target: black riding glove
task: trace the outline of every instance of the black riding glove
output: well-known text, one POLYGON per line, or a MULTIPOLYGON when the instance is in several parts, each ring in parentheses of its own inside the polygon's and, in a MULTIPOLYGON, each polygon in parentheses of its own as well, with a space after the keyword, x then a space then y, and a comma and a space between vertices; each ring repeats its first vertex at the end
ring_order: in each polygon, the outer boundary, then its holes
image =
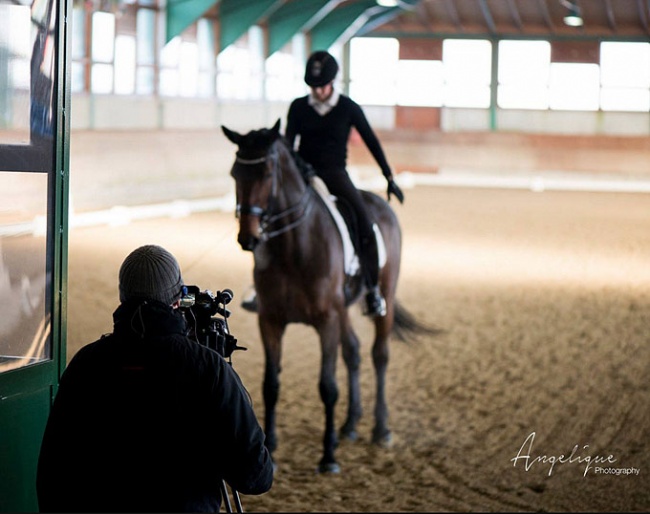
POLYGON ((398 199, 402 205, 404 201, 404 195, 402 191, 392 178, 388 179, 387 196, 389 202, 392 194, 398 199))

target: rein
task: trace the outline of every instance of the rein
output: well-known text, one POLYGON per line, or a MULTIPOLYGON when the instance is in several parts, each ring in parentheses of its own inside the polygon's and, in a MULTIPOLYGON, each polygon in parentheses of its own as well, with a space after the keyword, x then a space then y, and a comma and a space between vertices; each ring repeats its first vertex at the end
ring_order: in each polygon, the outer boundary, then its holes
MULTIPOLYGON (((307 185, 306 189, 297 203, 282 211, 275 213, 270 213, 258 205, 238 206, 238 212, 241 214, 248 214, 260 217, 261 239, 265 241, 273 238, 292 230, 305 221, 312 209, 313 205, 310 201, 313 193, 312 188, 307 185), (272 231, 267 231, 270 226, 283 220, 297 212, 301 213, 295 220, 272 231)), ((277 151, 271 154, 272 162, 273 166, 272 171, 273 182, 271 196, 269 200, 269 205, 272 205, 277 197, 277 179, 279 172, 279 156, 277 151)), ((265 156, 254 159, 246 159, 236 156, 236 162, 243 165, 247 165, 251 166, 266 163, 270 156, 265 156)))

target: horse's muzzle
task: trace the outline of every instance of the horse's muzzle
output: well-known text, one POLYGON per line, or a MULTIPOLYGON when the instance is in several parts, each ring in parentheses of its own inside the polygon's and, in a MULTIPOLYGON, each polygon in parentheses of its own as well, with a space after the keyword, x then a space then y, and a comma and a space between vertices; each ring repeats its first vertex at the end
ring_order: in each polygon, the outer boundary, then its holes
POLYGON ((248 251, 253 251, 259 242, 259 238, 257 238, 251 235, 240 233, 238 236, 237 240, 243 250, 248 251))

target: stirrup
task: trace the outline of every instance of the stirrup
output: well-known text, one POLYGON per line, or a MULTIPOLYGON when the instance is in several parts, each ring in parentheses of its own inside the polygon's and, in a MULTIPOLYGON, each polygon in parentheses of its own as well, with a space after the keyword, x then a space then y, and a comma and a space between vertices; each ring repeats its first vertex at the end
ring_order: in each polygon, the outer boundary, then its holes
POLYGON ((386 315, 386 304, 385 300, 379 291, 380 290, 376 287, 367 292, 365 299, 366 301, 366 308, 364 314, 368 316, 373 318, 378 317, 382 317, 386 315))

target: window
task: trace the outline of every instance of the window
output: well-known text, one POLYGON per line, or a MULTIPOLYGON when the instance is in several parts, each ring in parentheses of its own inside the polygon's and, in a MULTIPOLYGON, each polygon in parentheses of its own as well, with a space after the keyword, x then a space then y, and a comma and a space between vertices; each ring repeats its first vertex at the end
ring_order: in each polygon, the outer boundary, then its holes
POLYGON ((551 109, 562 110, 599 110, 599 66, 595 64, 579 63, 552 63, 550 67, 549 98, 549 105, 551 109))
POLYGON ((29 92, 30 88, 30 57, 31 53, 30 34, 30 7, 22 6, 1 4, 0 9, 0 69, 5 71, 0 72, 0 130, 0 143, 28 143, 30 138, 29 132, 30 108, 29 92))
POLYGON ((72 18, 71 57, 72 61, 71 66, 71 92, 78 92, 84 91, 85 87, 84 66, 84 60, 86 56, 85 47, 85 35, 86 31, 84 11, 82 7, 74 7, 72 10, 72 18))
POLYGON ((110 63, 113 61, 114 55, 115 24, 115 16, 111 13, 98 11, 92 14, 92 55, 93 61, 99 62, 110 63))
POLYGON ((258 100, 262 98, 264 92, 263 88, 264 74, 263 33, 259 27, 254 26, 249 29, 247 33, 222 51, 217 58, 217 93, 219 97, 227 99, 248 100, 258 100))
POLYGON ((531 109, 547 109, 549 105, 549 90, 548 86, 550 69, 550 44, 546 41, 511 41, 505 40, 499 42, 499 56, 497 102, 499 107, 506 108, 531 109))
POLYGON ((399 44, 397 40, 392 38, 364 38, 352 38, 350 45, 350 94, 358 103, 380 105, 395 105, 397 101, 398 88, 396 78, 399 73, 398 63, 399 53, 399 44))
POLYGON ((149 65, 153 66, 155 62, 155 41, 154 37, 155 31, 155 12, 150 9, 139 9, 136 16, 137 46, 138 65, 149 65))
POLYGON ((600 57, 601 109, 608 110, 639 111, 646 112, 650 111, 650 43, 622 42, 603 42, 600 46, 600 57))
POLYGON ((199 97, 212 97, 215 93, 216 62, 215 51, 215 38, 214 29, 212 23, 205 19, 200 19, 197 24, 198 80, 197 89, 199 97))
POLYGON ((48 242, 52 235, 47 222, 49 202, 53 197, 54 149, 52 113, 56 104, 52 94, 54 90, 57 16, 56 1, 39 3, 40 9, 31 11, 29 6, 0 3, 0 71, 0 130, 0 189, 4 194, 0 211, 0 300, 4 306, 0 321, 0 373, 25 366, 51 358, 51 304, 48 300, 52 289, 51 279, 52 253, 48 242))
POLYGON ((180 48, 180 60, 178 68, 178 74, 180 79, 179 90, 180 95, 184 97, 196 97, 198 93, 199 61, 199 53, 197 44, 194 42, 182 41, 180 48))
POLYGON ((244 100, 248 98, 248 92, 246 87, 241 87, 249 82, 250 74, 250 56, 248 51, 244 48, 239 47, 234 44, 229 46, 220 53, 217 58, 217 67, 218 71, 217 80, 217 93, 219 97, 226 99, 239 99, 244 100))
POLYGON ((444 101, 445 105, 451 107, 467 107, 486 108, 490 106, 491 61, 492 45, 488 40, 443 40, 444 101))
MULTIPOLYGON (((600 44, 600 64, 551 62, 551 44, 543 40, 503 40, 498 42, 498 84, 492 85, 492 41, 477 39, 446 39, 442 41, 442 58, 438 60, 399 59, 399 41, 393 38, 359 37, 350 39, 350 95, 361 104, 489 109, 492 98, 491 87, 496 87, 497 105, 502 109, 650 111, 650 42, 604 42, 600 44)), ((213 20, 202 18, 164 46, 158 47, 159 13, 156 9, 157 0, 127 1, 120 15, 100 11, 92 12, 89 28, 87 5, 74 7, 72 13, 72 92, 80 92, 88 86, 93 93, 136 94, 210 98, 216 96, 224 99, 288 101, 307 92, 303 77, 307 46, 305 34, 296 34, 285 47, 266 59, 264 52, 264 33, 261 27, 253 26, 237 41, 215 56, 216 34, 213 20)), ((27 87, 30 72, 25 60, 15 59, 8 64, 13 87, 27 87)), ((343 45, 335 45, 329 50, 343 67, 343 45)), ((20 47, 27 34, 13 34, 10 47, 20 47)), ((339 72, 336 82, 340 88, 344 77, 339 72)))
POLYGON ((111 13, 98 11, 92 14, 92 31, 91 54, 93 63, 91 69, 91 92, 96 93, 111 93, 113 90, 113 81, 114 79, 113 68, 115 33, 115 16, 111 13))
POLYGON ((275 52, 265 62, 266 84, 266 99, 272 101, 289 101, 297 97, 307 94, 307 87, 304 81, 304 64, 307 60, 306 51, 306 39, 303 33, 292 36, 292 40, 281 49, 275 52))
POLYGON ((134 37, 123 35, 117 35, 115 42, 115 94, 133 94, 135 90, 136 54, 136 41, 134 37))
POLYGON ((397 104, 407 106, 441 106, 443 102, 443 89, 444 85, 443 66, 441 61, 427 60, 400 60, 397 65, 398 69, 397 82, 397 104))
POLYGON ((267 59, 266 66, 266 98, 271 101, 290 101, 295 97, 293 85, 296 80, 301 80, 295 75, 293 64, 294 60, 292 55, 287 52, 277 51, 267 59))
POLYGON ((154 93, 155 89, 154 85, 156 48, 154 36, 155 32, 156 12, 150 9, 142 8, 137 10, 136 19, 136 53, 137 57, 136 82, 136 93, 143 95, 150 95, 154 93))

